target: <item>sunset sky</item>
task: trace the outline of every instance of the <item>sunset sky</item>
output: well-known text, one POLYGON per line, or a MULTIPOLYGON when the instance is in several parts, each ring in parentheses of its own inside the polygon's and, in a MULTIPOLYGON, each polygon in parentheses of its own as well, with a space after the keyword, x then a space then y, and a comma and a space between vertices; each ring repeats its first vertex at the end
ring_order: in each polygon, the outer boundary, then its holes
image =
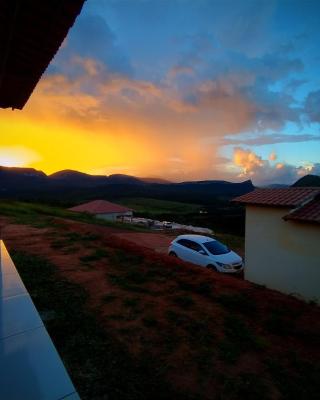
POLYGON ((206 179, 223 179, 233 181, 252 179, 255 184, 291 183, 306 173, 320 174, 320 2, 316 0, 253 0, 87 0, 81 14, 23 110, 0 110, 0 165, 34 167, 49 174, 62 169, 73 169, 94 174, 124 173, 144 177, 160 177, 175 181, 206 179))

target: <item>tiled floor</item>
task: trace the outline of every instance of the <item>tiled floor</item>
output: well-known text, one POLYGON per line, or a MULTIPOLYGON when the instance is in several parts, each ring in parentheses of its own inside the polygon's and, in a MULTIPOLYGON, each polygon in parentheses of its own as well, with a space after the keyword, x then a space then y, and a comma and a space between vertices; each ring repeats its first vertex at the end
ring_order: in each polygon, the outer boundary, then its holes
POLYGON ((0 392, 0 399, 11 400, 60 400, 65 399, 80 400, 63 364, 22 281, 3 243, 0 242, 1 255, 0 264, 0 392))

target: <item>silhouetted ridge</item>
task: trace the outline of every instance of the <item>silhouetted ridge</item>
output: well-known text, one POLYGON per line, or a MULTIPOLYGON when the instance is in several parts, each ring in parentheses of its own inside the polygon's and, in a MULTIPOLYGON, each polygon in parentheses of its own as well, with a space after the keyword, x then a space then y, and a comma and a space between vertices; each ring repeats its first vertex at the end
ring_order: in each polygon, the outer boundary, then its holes
POLYGON ((310 174, 301 178, 292 185, 292 186, 297 187, 320 187, 320 176, 316 175, 312 175, 310 174))
POLYGON ((210 204, 219 198, 227 200, 246 193, 254 189, 252 182, 248 181, 237 183, 213 180, 176 183, 153 181, 149 182, 145 180, 132 176, 121 174, 114 174, 109 176, 97 175, 92 175, 72 170, 59 171, 49 176, 42 172, 31 168, 12 168, 0 167, 0 196, 8 198, 17 198, 29 200, 47 200, 72 201, 76 200, 113 199, 123 197, 144 197, 202 204, 210 204))

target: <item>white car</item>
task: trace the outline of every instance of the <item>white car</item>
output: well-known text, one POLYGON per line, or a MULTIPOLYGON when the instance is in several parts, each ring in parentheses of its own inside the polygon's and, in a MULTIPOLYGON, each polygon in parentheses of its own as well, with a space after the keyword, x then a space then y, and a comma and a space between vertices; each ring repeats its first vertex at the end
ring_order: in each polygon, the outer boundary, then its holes
POLYGON ((235 273, 239 272, 245 267, 242 259, 239 255, 232 251, 226 246, 218 241, 210 237, 199 235, 191 235, 181 235, 172 241, 168 250, 168 254, 189 262, 221 272, 228 273, 235 273))

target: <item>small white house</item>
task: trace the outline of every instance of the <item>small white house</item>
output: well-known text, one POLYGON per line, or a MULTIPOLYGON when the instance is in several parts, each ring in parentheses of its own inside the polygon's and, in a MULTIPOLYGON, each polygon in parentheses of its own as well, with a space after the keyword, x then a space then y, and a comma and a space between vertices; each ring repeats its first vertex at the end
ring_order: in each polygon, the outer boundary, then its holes
POLYGON ((106 220, 113 221, 121 220, 125 217, 132 217, 133 213, 133 210, 117 204, 112 203, 108 201, 102 200, 95 200, 90 202, 73 207, 69 209, 70 211, 87 213, 95 215, 97 218, 101 218, 106 220))
POLYGON ((292 294, 302 298, 320 303, 320 188, 303 188, 294 187, 282 189, 257 189, 233 200, 246 205, 245 261, 245 279, 288 294, 292 294))

